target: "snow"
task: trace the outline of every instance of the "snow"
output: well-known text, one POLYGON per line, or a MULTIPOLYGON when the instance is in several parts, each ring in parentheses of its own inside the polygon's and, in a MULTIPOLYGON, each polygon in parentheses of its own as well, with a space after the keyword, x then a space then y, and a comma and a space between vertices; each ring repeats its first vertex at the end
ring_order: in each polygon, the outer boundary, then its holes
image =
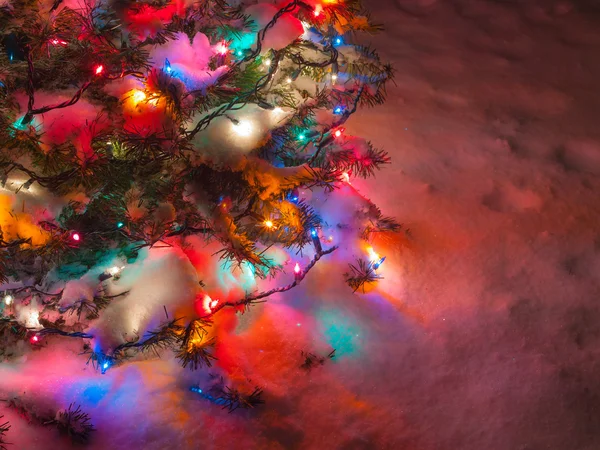
POLYGON ((197 33, 191 42, 185 33, 176 33, 173 38, 164 45, 155 46, 150 53, 150 57, 155 62, 155 67, 162 68, 168 58, 171 65, 173 76, 182 80, 189 89, 203 89, 212 84, 221 75, 227 71, 227 66, 221 66, 213 71, 208 68, 209 62, 211 57, 217 54, 217 46, 211 46, 208 37, 201 33, 197 33))
MULTIPOLYGON (((486 0, 382 0, 371 5, 375 19, 385 23, 388 31, 372 39, 384 58, 392 59, 398 72, 385 106, 360 112, 347 123, 347 133, 364 137, 391 152, 392 164, 371 180, 352 179, 353 186, 403 223, 407 233, 370 243, 379 254, 387 256, 379 286, 366 294, 353 294, 342 280, 347 255, 367 256, 332 223, 334 242, 343 248, 322 259, 299 287, 253 307, 244 316, 225 309, 215 316, 218 361, 214 370, 239 387, 263 386, 267 404, 254 411, 228 413, 188 390, 193 383, 208 384, 208 371, 183 371, 168 351, 159 359, 133 361, 101 375, 85 364, 80 341, 53 336, 41 349, 0 367, 0 398, 19 392, 66 407, 71 402, 81 403, 98 430, 87 448, 398 448, 431 449, 594 449, 600 447, 598 370, 600 258, 598 251, 600 139, 597 129, 600 31, 594 2, 537 1, 501 2, 486 0), (336 347, 336 358, 307 373, 300 369, 302 350, 324 355, 336 347)), ((28 425, 14 411, 0 409, 11 422, 10 439, 16 449, 72 448, 56 431, 28 425)), ((151 281, 162 284, 160 294, 176 288, 191 296, 192 269, 179 280, 158 261, 151 281)), ((202 256, 195 258, 190 249, 187 255, 201 280, 202 256)), ((335 208, 357 208, 342 191, 335 208)), ((152 282, 138 293, 155 294, 152 282)))

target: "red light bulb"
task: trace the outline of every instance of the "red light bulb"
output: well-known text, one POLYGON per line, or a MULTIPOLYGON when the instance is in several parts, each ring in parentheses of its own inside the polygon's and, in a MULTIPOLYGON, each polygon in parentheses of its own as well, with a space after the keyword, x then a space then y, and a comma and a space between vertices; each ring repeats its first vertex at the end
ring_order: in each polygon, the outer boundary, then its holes
POLYGON ((81 238, 79 234, 79 233, 74 232, 76 233, 73 233, 71 237, 72 237, 73 240, 79 242, 81 238))
POLYGON ((37 335, 33 335, 30 339, 30 342, 33 343, 37 343, 39 341, 39 337, 37 335))
POLYGON ((95 68, 95 74, 97 75, 101 75, 104 70, 104 69, 103 65, 97 65, 95 68))
POLYGON ((294 272, 297 274, 299 274, 301 270, 299 264, 300 263, 296 263, 294 268, 294 272))

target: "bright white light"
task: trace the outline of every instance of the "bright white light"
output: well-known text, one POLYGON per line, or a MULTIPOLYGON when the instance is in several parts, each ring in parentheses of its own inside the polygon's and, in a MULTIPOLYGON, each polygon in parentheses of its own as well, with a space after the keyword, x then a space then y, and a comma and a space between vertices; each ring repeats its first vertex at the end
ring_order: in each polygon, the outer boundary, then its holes
POLYGON ((293 80, 289 77, 286 79, 286 82, 289 84, 291 84, 293 80))
POLYGON ((276 107, 272 110, 273 114, 280 114, 284 112, 282 108, 278 107, 276 107))
POLYGON ((233 123, 232 125, 234 132, 240 136, 246 137, 251 135, 252 131, 252 127, 249 121, 242 120, 237 124, 233 123))
POLYGON ((379 260, 380 258, 380 256, 374 251, 373 247, 368 247, 367 249, 367 253, 368 251, 370 261, 373 263, 379 260))
POLYGON ((334 83, 336 81, 338 77, 337 74, 333 74, 331 75, 331 79, 334 83))
POLYGON ((267 68, 268 67, 271 65, 271 61, 270 59, 266 59, 264 62, 264 64, 267 68))
POLYGON ((13 299, 12 295, 8 294, 4 296, 4 301, 6 305, 11 305, 13 301, 13 299))
POLYGON ((108 269, 108 273, 113 276, 117 275, 122 269, 122 267, 114 266, 108 269))
POLYGON ((141 102, 146 99, 146 95, 143 91, 139 90, 134 90, 132 97, 135 104, 141 102))

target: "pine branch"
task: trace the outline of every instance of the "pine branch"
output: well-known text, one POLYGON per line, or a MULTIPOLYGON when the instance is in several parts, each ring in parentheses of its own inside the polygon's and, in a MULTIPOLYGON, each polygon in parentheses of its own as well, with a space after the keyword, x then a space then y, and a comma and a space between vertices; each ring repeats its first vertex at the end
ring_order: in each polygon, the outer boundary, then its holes
POLYGON ((355 293, 358 289, 363 288, 363 293, 366 284, 373 283, 383 278, 376 273, 373 263, 368 262, 363 259, 357 259, 357 265, 349 264, 350 272, 344 274, 345 280, 355 293))
MULTIPOLYGON (((7 421, 3 423, 0 423, 0 450, 8 450, 7 444, 8 445, 12 445, 10 443, 5 440, 6 436, 6 434, 9 430, 11 426, 10 425, 9 421, 7 421)), ((0 414, 0 419, 4 418, 4 416, 0 414)))
POLYGON ((271 290, 247 296, 242 299, 236 301, 219 303, 211 312, 211 313, 204 316, 205 319, 210 317, 220 310, 226 307, 232 307, 236 308, 242 306, 245 308, 253 304, 259 303, 260 300, 277 293, 281 293, 290 290, 299 284, 305 277, 308 273, 322 257, 335 251, 339 246, 334 246, 329 249, 317 252, 311 261, 300 273, 296 274, 295 279, 292 283, 281 287, 271 289, 271 290))

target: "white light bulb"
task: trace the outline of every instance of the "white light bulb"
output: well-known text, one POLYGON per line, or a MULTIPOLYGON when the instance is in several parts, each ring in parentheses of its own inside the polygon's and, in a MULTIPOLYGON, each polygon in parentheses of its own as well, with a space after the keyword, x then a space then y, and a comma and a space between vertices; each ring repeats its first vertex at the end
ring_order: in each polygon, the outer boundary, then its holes
POLYGON ((380 256, 376 253, 372 247, 368 247, 367 250, 371 262, 375 262, 379 260, 380 258, 380 256))
POLYGON ((6 305, 11 305, 13 301, 13 299, 12 295, 8 294, 4 296, 4 301, 6 305))
POLYGON ((332 74, 331 77, 332 81, 335 82, 337 80, 338 76, 336 74, 332 74))
POLYGON ((108 273, 113 276, 117 275, 121 270, 123 268, 116 266, 114 266, 108 269, 108 273))
POLYGON ((270 59, 266 59, 264 62, 264 65, 267 67, 271 65, 271 61, 270 59))
POLYGON ((243 136, 245 137, 249 136, 252 132, 252 127, 250 123, 250 122, 243 120, 241 121, 240 121, 236 124, 232 124, 233 129, 239 136, 243 136))
POLYGON ((291 84, 293 80, 289 77, 286 79, 286 82, 289 84, 291 84))

